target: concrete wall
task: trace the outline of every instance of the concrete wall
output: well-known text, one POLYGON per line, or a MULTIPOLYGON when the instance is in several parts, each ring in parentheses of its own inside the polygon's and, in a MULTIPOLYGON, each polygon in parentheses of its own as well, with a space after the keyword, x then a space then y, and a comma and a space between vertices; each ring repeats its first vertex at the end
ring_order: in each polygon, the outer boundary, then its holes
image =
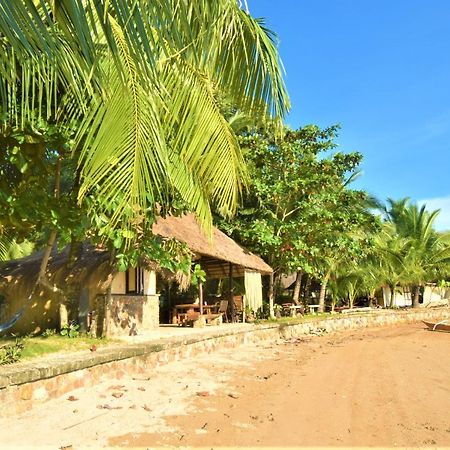
MULTIPOLYGON (((398 288, 400 290, 395 292, 394 301, 394 306, 399 307, 412 306, 412 300, 411 293, 405 293, 402 288, 398 288)), ((383 306, 385 307, 389 305, 391 293, 391 289, 385 285, 383 288, 383 306)))
POLYGON ((68 354, 65 358, 58 355, 33 362, 33 361, 3 367, 0 376, 0 418, 29 410, 37 403, 62 396, 74 389, 93 386, 101 380, 109 379, 116 380, 132 374, 147 376, 160 365, 176 360, 192 357, 199 353, 211 352, 218 348, 233 347, 252 342, 258 343, 264 340, 272 341, 280 338, 290 338, 311 333, 318 329, 330 331, 417 322, 421 320, 435 321, 450 317, 450 308, 435 308, 431 309, 393 311, 380 311, 347 317, 339 316, 296 324, 281 324, 245 325, 238 330, 229 330, 226 326, 218 327, 218 331, 214 334, 199 335, 188 338, 184 335, 162 343, 161 340, 134 345, 118 344, 111 348, 99 349, 96 353, 82 352, 68 354))
POLYGON ((159 295, 146 295, 142 296, 136 295, 113 295, 110 307, 111 317, 109 324, 109 334, 112 336, 141 334, 141 332, 154 329, 159 326, 159 295))
POLYGON ((423 302, 424 306, 435 303, 442 303, 443 300, 447 300, 447 304, 450 297, 450 288, 440 288, 436 286, 425 286, 424 291, 423 298, 423 302))

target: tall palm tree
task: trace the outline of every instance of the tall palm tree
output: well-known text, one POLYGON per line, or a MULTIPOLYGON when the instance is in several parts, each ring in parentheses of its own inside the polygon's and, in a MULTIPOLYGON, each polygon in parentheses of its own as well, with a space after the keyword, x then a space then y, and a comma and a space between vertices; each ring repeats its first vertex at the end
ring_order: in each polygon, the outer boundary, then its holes
POLYGON ((404 256, 409 244, 409 239, 398 236, 394 225, 390 223, 384 223, 381 231, 375 237, 375 257, 368 259, 366 268, 372 280, 378 280, 379 287, 388 286, 390 290, 390 297, 387 306, 391 307, 395 306, 394 304, 395 294, 399 286, 405 279, 405 269, 404 256))
POLYGON ((283 117, 289 106, 273 34, 265 28, 262 21, 254 19, 233 0, 151 0, 118 0, 101 2, 94 0, 0 0, 0 115, 17 127, 35 123, 41 118, 57 123, 63 128, 76 128, 77 132, 74 148, 82 148, 78 155, 81 180, 79 202, 90 196, 94 197, 93 207, 107 215, 113 228, 133 229, 143 220, 153 219, 156 204, 168 204, 175 194, 181 198, 207 226, 211 221, 211 206, 228 215, 235 210, 245 173, 243 159, 233 130, 222 113, 219 99, 225 96, 235 109, 253 117, 262 119, 283 117))
POLYGON ((418 307, 420 289, 426 282, 435 281, 449 273, 450 261, 450 247, 446 242, 446 236, 438 233, 434 230, 433 225, 439 211, 428 212, 425 205, 420 208, 414 204, 410 204, 408 199, 395 201, 389 200, 390 207, 387 211, 389 221, 394 225, 398 237, 409 240, 403 251, 403 258, 405 270, 405 283, 409 284, 414 286, 413 307, 418 307))

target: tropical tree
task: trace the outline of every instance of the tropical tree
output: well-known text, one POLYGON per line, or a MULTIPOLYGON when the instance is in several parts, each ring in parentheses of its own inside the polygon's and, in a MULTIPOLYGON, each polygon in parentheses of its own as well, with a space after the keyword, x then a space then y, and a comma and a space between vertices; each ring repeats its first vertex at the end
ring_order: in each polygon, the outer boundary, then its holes
POLYGON ((237 108, 254 117, 282 117, 288 104, 272 33, 265 28, 262 22, 254 19, 233 0, 181 2, 177 0, 138 1, 120 0, 109 2, 66 0, 61 2, 22 0, 15 2, 0 0, 0 32, 1 36, 0 91, 1 114, 6 124, 18 128, 33 127, 42 119, 56 124, 60 129, 76 131, 71 147, 78 159, 80 184, 78 202, 92 196, 90 207, 105 216, 109 228, 122 230, 128 244, 136 237, 136 225, 150 223, 161 207, 170 207, 174 195, 180 197, 205 225, 211 223, 211 205, 223 213, 234 213, 245 174, 244 165, 237 141, 217 102, 219 95, 226 94, 237 108))
MULTIPOLYGON (((366 196, 364 192, 348 189, 347 185, 362 157, 357 153, 346 154, 338 152, 330 156, 325 153, 334 149, 338 126, 321 129, 313 124, 296 130, 285 129, 281 136, 269 130, 247 131, 240 137, 252 184, 244 195, 243 206, 232 221, 222 221, 221 226, 249 248, 263 256, 275 271, 275 278, 286 272, 297 272, 297 282, 304 273, 328 279, 328 264, 345 254, 352 258, 353 250, 359 248, 358 242, 365 239, 364 235, 355 232, 366 223, 368 227, 373 221, 373 217, 364 206, 366 196)), ((269 292, 269 299, 273 302, 274 281, 272 277, 269 292)), ((298 282, 294 293, 298 294, 300 287, 298 282)))
POLYGON ((420 209, 417 205, 409 203, 409 199, 403 199, 396 201, 388 198, 387 220, 395 227, 395 231, 399 238, 407 241, 401 252, 396 252, 403 259, 403 282, 414 287, 413 307, 419 307, 420 288, 427 282, 436 281, 448 275, 450 266, 450 247, 446 242, 446 236, 438 233, 434 230, 433 225, 440 210, 428 212, 424 204, 420 209))
POLYGON ((211 209, 230 216, 235 210, 247 174, 237 139, 220 105, 220 99, 226 97, 235 109, 262 122, 283 117, 289 106, 273 34, 241 8, 236 1, 120 0, 101 2, 94 0, 20 0, 13 2, 0 0, 0 144, 3 152, 0 170, 5 178, 0 190, 0 203, 7 206, 0 215, 0 227, 26 235, 25 224, 42 229, 41 239, 46 245, 37 283, 46 285, 45 267, 58 235, 61 241, 85 238, 106 240, 121 256, 132 255, 124 261, 134 263, 141 253, 152 250, 161 255, 151 241, 151 226, 156 216, 188 209, 195 212, 206 230, 211 229, 211 209), (32 175, 38 166, 45 167, 46 183, 32 175), (72 173, 69 190, 64 190, 64 176, 72 173), (70 158, 75 162, 73 170, 66 170, 70 158), (39 185, 32 196, 30 188, 39 185))

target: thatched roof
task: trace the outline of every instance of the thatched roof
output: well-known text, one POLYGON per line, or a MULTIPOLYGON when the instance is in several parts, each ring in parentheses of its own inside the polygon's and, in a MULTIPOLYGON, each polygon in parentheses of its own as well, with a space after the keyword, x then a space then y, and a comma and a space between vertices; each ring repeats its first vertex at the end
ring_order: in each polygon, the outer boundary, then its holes
MULTIPOLYGON (((161 237, 174 238, 187 244, 193 253, 197 255, 202 266, 209 277, 227 277, 229 272, 229 263, 234 264, 233 273, 235 277, 243 274, 244 269, 254 270, 264 274, 272 273, 272 269, 259 257, 245 250, 234 241, 219 230, 214 227, 211 239, 202 231, 193 214, 180 217, 173 217, 159 218, 152 231, 161 237)), ((50 282, 62 287, 74 284, 84 285, 100 292, 106 289, 105 277, 113 272, 108 264, 109 254, 105 249, 94 247, 88 243, 83 243, 78 248, 72 265, 68 266, 70 246, 66 247, 62 252, 57 252, 56 246, 52 253, 47 269, 47 276, 50 282)), ((0 289, 21 285, 26 289, 33 285, 38 273, 43 253, 43 249, 27 257, 7 262, 0 267, 0 289)), ((144 266, 158 270, 157 262, 145 261, 144 266)))
MULTIPOLYGON (((111 269, 108 267, 109 254, 106 250, 98 247, 96 248, 86 242, 79 245, 74 255, 73 262, 68 265, 70 246, 68 246, 62 251, 58 253, 56 245, 51 254, 47 268, 47 276, 50 282, 62 287, 80 283, 85 285, 96 284, 99 282, 100 268, 101 270, 101 275, 107 275, 111 269)), ((20 285, 24 284, 28 287, 34 284, 38 274, 44 251, 40 250, 27 257, 9 261, 1 265, 0 270, 0 287, 12 284, 20 285)))
POLYGON ((273 269, 259 257, 240 246, 232 239, 215 227, 214 226, 211 238, 202 230, 193 214, 188 214, 180 217, 173 216, 169 216, 165 218, 159 218, 153 228, 154 234, 164 237, 174 238, 181 242, 185 242, 193 252, 201 257, 201 263, 210 277, 224 277, 228 276, 229 266, 229 262, 235 266, 233 269, 234 276, 238 276, 242 275, 244 270, 248 269, 256 271, 262 274, 268 274, 272 273, 273 269))

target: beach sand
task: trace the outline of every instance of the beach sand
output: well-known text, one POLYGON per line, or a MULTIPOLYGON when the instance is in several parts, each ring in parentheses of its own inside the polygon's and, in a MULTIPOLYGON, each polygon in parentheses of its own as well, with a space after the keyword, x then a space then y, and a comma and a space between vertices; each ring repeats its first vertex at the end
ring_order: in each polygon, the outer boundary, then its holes
POLYGON ((355 330, 319 336, 307 336, 296 339, 227 349, 168 364, 139 377, 128 377, 117 382, 106 381, 90 389, 79 389, 59 399, 49 401, 22 415, 0 420, 0 447, 5 448, 25 447, 30 448, 140 447, 309 447, 362 446, 395 447, 450 447, 450 334, 426 331, 421 323, 413 325, 355 330))

